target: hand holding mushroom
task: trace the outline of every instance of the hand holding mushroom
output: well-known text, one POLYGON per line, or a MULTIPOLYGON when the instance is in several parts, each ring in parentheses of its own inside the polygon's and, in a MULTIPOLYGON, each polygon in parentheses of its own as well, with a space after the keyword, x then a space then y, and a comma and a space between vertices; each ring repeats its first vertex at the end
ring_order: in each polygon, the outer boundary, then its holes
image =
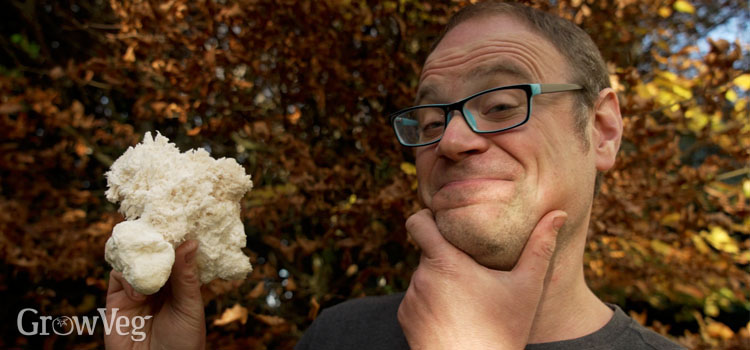
POLYGON ((107 199, 113 203, 120 202, 119 210, 127 219, 114 227, 112 235, 106 244, 105 258, 132 286, 137 292, 148 295, 157 292, 168 280, 175 258, 175 248, 188 239, 198 240, 199 244, 196 259, 201 283, 205 284, 216 278, 231 279, 244 279, 252 269, 248 258, 241 250, 246 244, 244 228, 240 218, 240 200, 252 187, 251 178, 233 158, 212 159, 204 149, 192 150, 182 153, 165 137, 159 134, 152 138, 151 133, 147 131, 141 144, 130 148, 115 161, 106 175, 109 189, 105 192, 107 199))

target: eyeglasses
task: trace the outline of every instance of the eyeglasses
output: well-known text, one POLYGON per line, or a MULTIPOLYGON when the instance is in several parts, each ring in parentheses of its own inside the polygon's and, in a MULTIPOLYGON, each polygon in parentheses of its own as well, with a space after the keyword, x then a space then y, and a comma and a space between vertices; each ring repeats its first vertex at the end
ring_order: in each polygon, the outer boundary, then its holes
POLYGON ((390 122, 400 143, 404 146, 413 147, 429 145, 440 141, 444 132, 452 117, 454 110, 460 111, 469 127, 476 133, 496 133, 515 128, 522 125, 528 121, 532 111, 532 97, 540 94, 579 90, 584 87, 574 84, 522 84, 494 88, 477 93, 451 104, 429 104, 407 108, 390 115, 390 122))

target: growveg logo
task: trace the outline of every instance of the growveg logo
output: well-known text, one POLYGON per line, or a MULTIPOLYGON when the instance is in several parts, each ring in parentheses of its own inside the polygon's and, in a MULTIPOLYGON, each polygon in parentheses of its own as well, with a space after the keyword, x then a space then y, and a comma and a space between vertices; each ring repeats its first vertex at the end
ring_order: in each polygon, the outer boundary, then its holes
POLYGON ((27 336, 55 334, 61 336, 73 335, 74 331, 78 335, 88 334, 93 335, 100 319, 106 335, 110 335, 113 331, 120 335, 124 336, 129 335, 133 341, 143 341, 146 337, 146 333, 140 330, 144 328, 146 320, 151 319, 153 315, 141 316, 137 316, 130 318, 121 315, 117 315, 119 308, 112 308, 111 318, 106 316, 106 308, 97 308, 99 315, 91 317, 89 316, 61 316, 54 318, 51 316, 35 316, 39 314, 38 310, 31 308, 25 308, 18 313, 17 320, 17 327, 19 332, 23 335, 27 336))

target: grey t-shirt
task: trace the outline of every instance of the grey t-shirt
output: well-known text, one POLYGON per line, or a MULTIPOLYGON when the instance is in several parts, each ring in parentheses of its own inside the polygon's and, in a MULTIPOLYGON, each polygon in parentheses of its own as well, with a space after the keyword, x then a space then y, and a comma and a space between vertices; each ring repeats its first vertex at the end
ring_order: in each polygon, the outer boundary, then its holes
MULTIPOLYGON (((398 308, 403 297, 403 292, 386 296, 361 298, 348 301, 324 310, 308 329, 296 347, 296 350, 329 350, 340 349, 369 350, 381 349, 396 350, 409 348, 396 316, 398 308)), ((668 350, 685 348, 642 326, 628 316, 616 305, 607 305, 615 311, 612 319, 598 331, 580 338, 556 342, 527 345, 526 350, 594 350, 599 349, 630 350, 651 349, 668 350)))

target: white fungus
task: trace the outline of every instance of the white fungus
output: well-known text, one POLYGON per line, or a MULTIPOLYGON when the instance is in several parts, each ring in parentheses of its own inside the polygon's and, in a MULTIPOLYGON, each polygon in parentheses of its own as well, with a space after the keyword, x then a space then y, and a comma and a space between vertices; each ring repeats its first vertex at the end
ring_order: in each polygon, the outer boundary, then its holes
POLYGON ((205 284, 216 278, 229 279, 244 279, 252 269, 248 257, 240 250, 247 244, 243 225, 240 218, 240 200, 253 185, 250 177, 235 160, 226 158, 214 159, 202 148, 181 153, 174 144, 158 133, 154 139, 148 131, 141 143, 129 149, 111 165, 110 169, 105 175, 108 182, 107 199, 114 203, 120 202, 119 210, 127 219, 115 226, 105 248, 105 259, 141 294, 154 294, 168 281, 174 261, 176 247, 186 240, 194 239, 200 242, 196 257, 201 283, 205 284))

